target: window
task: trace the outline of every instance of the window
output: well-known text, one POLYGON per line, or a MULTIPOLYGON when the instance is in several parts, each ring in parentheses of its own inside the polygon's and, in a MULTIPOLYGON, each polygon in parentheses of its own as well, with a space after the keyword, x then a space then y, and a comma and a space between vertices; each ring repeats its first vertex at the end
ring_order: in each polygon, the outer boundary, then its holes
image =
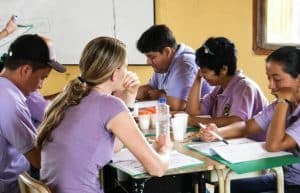
POLYGON ((253 0, 253 49, 256 54, 269 54, 274 50, 282 46, 287 45, 300 46, 300 0, 253 0))

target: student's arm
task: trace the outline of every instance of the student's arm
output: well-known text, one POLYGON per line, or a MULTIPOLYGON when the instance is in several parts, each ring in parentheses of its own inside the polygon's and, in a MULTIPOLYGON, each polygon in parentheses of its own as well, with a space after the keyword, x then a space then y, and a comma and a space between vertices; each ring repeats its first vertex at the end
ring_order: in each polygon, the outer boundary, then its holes
POLYGON ((236 122, 226 126, 218 128, 215 124, 209 124, 208 123, 207 128, 204 129, 202 128, 199 133, 199 137, 204 141, 213 141, 218 140, 208 131, 212 130, 216 132, 221 136, 225 138, 233 138, 246 137, 260 132, 261 130, 260 126, 258 125, 254 119, 248 119, 250 120, 236 122))
POLYGON ((7 23, 5 27, 5 28, 2 29, 2 31, 0 31, 0 39, 4 38, 6 37, 17 29, 17 26, 14 21, 14 18, 13 15, 7 23))
POLYGON ((138 92, 136 98, 138 100, 149 100, 149 96, 148 91, 153 89, 148 83, 147 85, 143 85, 139 87, 138 92))
POLYGON ((202 82, 202 78, 200 74, 200 70, 198 70, 198 72, 196 76, 195 80, 190 91, 188 98, 187 105, 186 109, 187 113, 194 116, 202 114, 201 113, 200 98, 201 94, 202 82))
POLYGON ((142 164, 148 173, 153 176, 162 176, 167 169, 169 154, 171 148, 167 145, 163 144, 162 146, 158 148, 158 152, 155 151, 148 143, 139 130, 135 122, 128 112, 121 112, 109 121, 107 125, 111 130, 124 144, 135 156, 142 164))
POLYGON ((181 99, 170 96, 167 96, 167 102, 170 107, 170 110, 173 111, 181 111, 185 109, 186 105, 186 101, 185 101, 181 99))
POLYGON ((225 126, 231 124, 235 122, 242 121, 242 119, 240 117, 236 116, 221 117, 203 118, 205 117, 190 116, 189 119, 189 125, 196 126, 198 126, 198 123, 206 124, 213 123, 217 125, 219 127, 225 126))
POLYGON ((24 155, 31 164, 33 166, 38 169, 40 169, 40 166, 41 154, 40 150, 36 148, 34 148, 32 149, 24 154, 24 155))
POLYGON ((288 149, 295 148, 297 145, 296 141, 289 135, 287 134, 287 130, 286 119, 288 115, 289 108, 292 108, 293 103, 297 101, 291 96, 293 95, 293 91, 292 91, 288 88, 282 88, 278 93, 278 98, 277 103, 275 107, 273 117, 270 124, 269 125, 266 138, 266 148, 267 150, 272 152, 277 151, 287 150, 288 149), (285 101, 286 98, 290 102, 285 101))

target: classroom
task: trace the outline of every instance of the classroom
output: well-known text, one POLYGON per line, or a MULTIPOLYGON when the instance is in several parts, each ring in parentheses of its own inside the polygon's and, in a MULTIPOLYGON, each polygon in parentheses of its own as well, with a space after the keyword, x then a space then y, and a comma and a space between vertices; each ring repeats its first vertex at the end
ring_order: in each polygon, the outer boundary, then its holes
MULTIPOLYGON (((88 5, 79 1, 67 10, 60 8, 55 16, 52 12, 60 1, 46 2, 31 0, 39 3, 35 6, 23 6, 21 1, 1 3, 7 11, 0 14, 0 105, 2 111, 0 118, 0 193, 69 193, 73 192, 110 193, 245 193, 293 193, 300 192, 300 3, 296 0, 147 0, 126 0, 92 0, 90 11, 88 5), (279 31, 286 33, 274 41, 267 42, 267 36, 279 31), (76 41, 77 31, 86 35, 78 37, 74 48, 68 48, 67 41, 76 41), (36 20, 29 17, 44 13, 52 18, 41 17, 36 20), (267 34, 267 16, 271 24, 274 31, 267 34), (272 17, 283 20, 271 23, 271 8, 275 8, 272 17), (27 17, 21 16, 27 10, 38 11, 27 17), (88 23, 88 18, 104 28, 96 32, 98 26, 88 23), (37 23, 40 27, 37 35, 31 33, 37 23), (140 27, 135 27, 130 20, 138 19, 140 27), (154 15, 136 16, 149 11, 154 15), (44 9, 38 9, 43 3, 48 6, 44 9), (52 21, 60 29, 55 31, 52 21), (188 62, 189 68, 180 67, 188 62), (72 24, 67 30, 63 27, 72 24), (23 22, 31 19, 33 23, 23 22)), ((66 1, 62 1, 62 6, 69 6, 66 1)))

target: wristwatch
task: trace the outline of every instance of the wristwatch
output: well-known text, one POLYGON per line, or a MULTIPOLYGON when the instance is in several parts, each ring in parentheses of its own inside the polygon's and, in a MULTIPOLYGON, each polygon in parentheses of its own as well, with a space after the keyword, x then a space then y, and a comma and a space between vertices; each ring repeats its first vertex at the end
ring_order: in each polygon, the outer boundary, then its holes
POLYGON ((277 101, 277 103, 286 103, 290 105, 291 103, 288 99, 284 98, 278 98, 277 101))

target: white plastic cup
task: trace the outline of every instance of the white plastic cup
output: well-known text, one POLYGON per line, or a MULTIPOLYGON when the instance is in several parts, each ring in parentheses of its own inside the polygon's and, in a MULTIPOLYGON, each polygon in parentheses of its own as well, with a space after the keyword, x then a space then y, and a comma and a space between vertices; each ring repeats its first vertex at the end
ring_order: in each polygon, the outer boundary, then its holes
POLYGON ((140 129, 144 130, 148 130, 150 127, 150 114, 146 114, 144 115, 139 115, 138 118, 139 125, 140 129))
POLYGON ((171 124, 173 132, 173 137, 175 141, 180 141, 184 139, 185 134, 187 130, 187 122, 188 116, 177 116, 171 119, 171 124))

